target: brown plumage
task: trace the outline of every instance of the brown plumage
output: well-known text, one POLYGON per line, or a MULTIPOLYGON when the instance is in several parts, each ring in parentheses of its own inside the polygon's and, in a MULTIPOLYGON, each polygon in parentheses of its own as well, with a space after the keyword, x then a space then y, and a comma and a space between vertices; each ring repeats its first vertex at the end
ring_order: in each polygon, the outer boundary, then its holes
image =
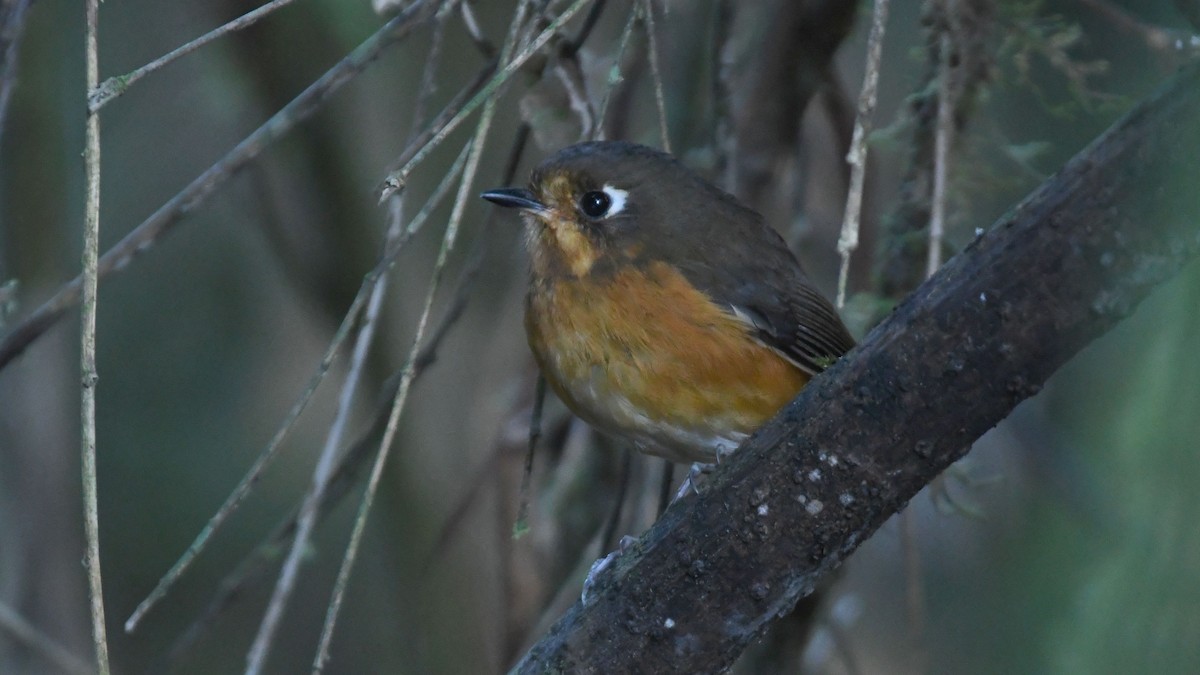
POLYGON ((493 202, 522 209, 532 269, 525 320, 530 346, 550 386, 576 414, 602 430, 633 441, 643 451, 678 461, 710 461, 733 448, 795 396, 806 383, 855 344, 832 306, 809 281, 779 235, 763 223, 761 217, 662 152, 620 141, 571 145, 535 169, 529 190, 493 190, 482 195, 493 202))

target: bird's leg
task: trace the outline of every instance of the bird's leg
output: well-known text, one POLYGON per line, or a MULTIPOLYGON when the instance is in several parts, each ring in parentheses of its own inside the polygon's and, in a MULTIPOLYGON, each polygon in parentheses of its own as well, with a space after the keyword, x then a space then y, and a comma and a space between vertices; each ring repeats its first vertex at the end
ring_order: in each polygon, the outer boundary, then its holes
POLYGON ((698 482, 699 477, 703 474, 711 473, 717 465, 716 463, 709 463, 695 462, 691 466, 688 472, 675 495, 671 501, 672 504, 691 492, 699 495, 698 482))
POLYGON ((618 558, 623 554, 636 542, 636 538, 626 535, 619 540, 617 549, 598 559, 592 564, 585 579, 581 596, 581 600, 585 605, 588 601, 588 597, 602 573, 609 569, 618 558))
POLYGON ((699 493, 698 480, 701 475, 711 473, 716 467, 720 465, 723 459, 730 455, 737 449, 736 445, 730 447, 721 442, 715 446, 715 461, 711 463, 697 462, 692 464, 687 475, 670 503, 672 504, 690 492, 699 493))

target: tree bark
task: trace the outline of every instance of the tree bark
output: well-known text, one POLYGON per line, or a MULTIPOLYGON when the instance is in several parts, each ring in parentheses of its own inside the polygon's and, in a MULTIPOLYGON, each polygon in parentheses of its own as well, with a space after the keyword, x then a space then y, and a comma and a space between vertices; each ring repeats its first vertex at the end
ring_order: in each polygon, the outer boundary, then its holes
POLYGON ((718 469, 701 493, 678 501, 597 583, 586 606, 578 602, 518 664, 513 672, 704 673, 725 671, 738 655, 934 477, 965 454, 970 444, 1038 389, 1066 360, 1128 315, 1152 289, 1178 272, 1200 249, 1200 65, 1192 65, 1121 120, 913 293, 851 353, 809 384, 793 402, 718 469))

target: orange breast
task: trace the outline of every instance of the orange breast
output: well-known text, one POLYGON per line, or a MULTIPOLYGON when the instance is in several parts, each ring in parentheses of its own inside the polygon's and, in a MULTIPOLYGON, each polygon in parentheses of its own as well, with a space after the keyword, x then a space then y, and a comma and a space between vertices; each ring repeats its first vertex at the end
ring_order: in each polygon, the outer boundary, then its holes
POLYGON ((630 439, 645 451, 677 461, 713 461, 719 451, 731 450, 797 394, 809 376, 752 337, 747 326, 694 288, 672 266, 654 262, 645 268, 630 267, 604 279, 559 279, 548 285, 534 284, 528 300, 526 323, 530 345, 551 387, 576 414, 605 431, 630 439))

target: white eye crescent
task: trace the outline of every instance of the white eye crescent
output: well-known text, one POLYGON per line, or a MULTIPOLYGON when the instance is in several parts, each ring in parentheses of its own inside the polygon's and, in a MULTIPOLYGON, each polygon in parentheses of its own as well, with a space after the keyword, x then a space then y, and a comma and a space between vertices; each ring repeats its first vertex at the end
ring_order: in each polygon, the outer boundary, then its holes
POLYGON ((628 191, 607 184, 602 187, 602 191, 609 197, 611 203, 604 217, 610 217, 622 212, 626 205, 627 201, 628 191))
POLYGON ((577 207, 587 218, 594 220, 605 219, 620 213, 626 208, 628 191, 605 184, 601 189, 586 192, 580 196, 577 207))

